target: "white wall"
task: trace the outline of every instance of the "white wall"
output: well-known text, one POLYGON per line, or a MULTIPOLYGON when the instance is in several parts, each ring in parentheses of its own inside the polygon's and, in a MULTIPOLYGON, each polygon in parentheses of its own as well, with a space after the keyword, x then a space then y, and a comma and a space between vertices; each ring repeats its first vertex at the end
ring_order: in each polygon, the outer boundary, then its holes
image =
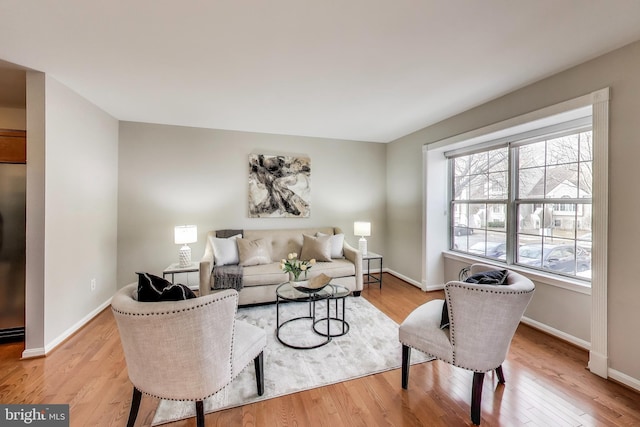
MULTIPOLYGON (((397 140, 389 144, 387 170, 389 183, 387 192, 389 232, 387 240, 388 264, 391 269, 399 269, 407 264, 418 265, 424 255, 419 251, 402 252, 403 247, 416 248, 420 243, 421 235, 407 233, 407 229, 419 229, 421 225, 417 211, 422 202, 422 192, 414 186, 403 186, 409 179, 420 180, 422 176, 421 164, 415 160, 421 156, 422 145, 466 132, 533 111, 607 87, 611 88, 610 118, 609 215, 608 324, 610 367, 640 385, 640 364, 636 361, 640 350, 640 335, 631 333, 630 327, 640 324, 640 287, 637 283, 637 274, 633 266, 640 257, 637 230, 637 217, 640 210, 640 198, 636 197, 636 183, 640 181, 640 170, 637 166, 640 151, 640 41, 516 91, 510 94, 397 140), (411 210, 410 217, 405 213, 407 208, 411 210)), ((575 337, 589 341, 588 327, 590 320, 589 304, 584 295, 545 285, 540 285, 526 315, 537 321, 575 337)), ((405 273, 418 281, 420 272, 413 268, 405 273)))
POLYGON ((386 144, 193 128, 128 122, 121 122, 119 156, 118 287, 136 280, 135 271, 146 271, 160 276, 165 267, 177 261, 178 246, 173 243, 173 229, 175 225, 194 224, 198 226, 198 242, 192 245, 192 260, 199 260, 203 254, 207 230, 228 228, 251 229, 308 227, 313 226, 337 226, 342 228, 348 242, 357 247, 357 239, 353 234, 353 221, 358 220, 372 221, 372 235, 368 240, 370 250, 384 252, 386 213, 385 208, 386 144), (311 158, 311 216, 305 219, 291 218, 248 218, 248 157, 250 153, 305 155, 311 158))
POLYGON ((28 178, 34 178, 27 188, 27 337, 25 351, 27 356, 48 350, 72 333, 88 318, 105 305, 116 290, 117 176, 118 121, 52 78, 40 73, 28 72, 28 120, 34 119, 28 123, 28 178), (96 278, 96 291, 90 291, 91 278, 96 278), (43 308, 40 314, 33 312, 43 300, 43 308), (31 340, 30 336, 43 339, 31 340))

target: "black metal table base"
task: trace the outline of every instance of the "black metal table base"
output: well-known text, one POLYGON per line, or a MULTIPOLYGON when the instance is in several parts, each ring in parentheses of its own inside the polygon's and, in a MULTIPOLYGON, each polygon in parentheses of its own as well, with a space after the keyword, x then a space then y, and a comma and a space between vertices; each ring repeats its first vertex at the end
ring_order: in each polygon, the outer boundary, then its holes
POLYGON ((321 318, 316 318, 316 300, 308 300, 309 308, 309 315, 295 317, 280 323, 280 306, 281 302, 279 296, 276 299, 276 315, 277 319, 276 337, 280 343, 290 348, 304 350, 317 348, 328 344, 332 338, 345 335, 349 330, 349 324, 344 320, 345 316, 345 297, 334 299, 336 311, 335 316, 331 316, 331 299, 325 299, 326 303, 326 316, 321 318), (311 320, 311 325, 310 329, 316 334, 326 339, 318 343, 306 346, 292 344, 281 337, 280 332, 283 326, 290 323, 306 320, 311 320), (341 322, 341 327, 342 331, 337 333, 331 333, 331 321, 341 322), (338 305, 338 299, 342 300, 342 317, 339 316, 338 305), (326 330, 318 330, 318 325, 322 322, 326 322, 326 330))
MULTIPOLYGON (((329 312, 328 317, 321 318, 314 321, 313 328, 314 332, 318 334, 323 336, 327 336, 330 338, 342 336, 348 333, 350 326, 345 320, 345 297, 339 299, 342 301, 342 317, 339 316, 338 305, 338 299, 334 299, 335 303, 335 317, 331 317, 329 312), (342 330, 341 332, 331 334, 330 327, 331 321, 339 322, 342 330), (325 333, 317 329, 317 325, 322 322, 327 322, 327 332, 325 333)), ((326 302, 329 307, 331 299, 326 302)))

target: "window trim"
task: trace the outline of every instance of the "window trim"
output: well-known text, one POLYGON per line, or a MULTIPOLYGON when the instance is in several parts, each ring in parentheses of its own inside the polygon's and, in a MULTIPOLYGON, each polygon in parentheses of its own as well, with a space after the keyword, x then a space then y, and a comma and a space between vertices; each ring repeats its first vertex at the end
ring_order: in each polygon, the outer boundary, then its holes
POLYGON ((507 268, 524 275, 536 282, 542 283, 585 295, 591 295, 591 286, 588 286, 584 281, 554 274, 549 274, 541 270, 536 270, 523 267, 517 264, 509 265, 504 264, 492 259, 481 257, 477 257, 471 254, 447 250, 442 255, 446 258, 468 263, 481 263, 489 265, 494 265, 498 268, 502 269, 507 268))
MULTIPOLYGON (((563 136, 581 134, 587 132, 593 134, 592 115, 584 117, 503 138, 497 141, 490 141, 480 147, 473 145, 442 153, 447 160, 449 171, 448 193, 449 217, 449 250, 453 252, 480 258, 509 268, 519 267, 525 271, 530 270, 544 273, 544 277, 556 277, 561 280, 553 280, 553 283, 562 283, 562 278, 567 278, 571 281, 582 282, 583 286, 591 287, 591 277, 582 277, 576 272, 572 274, 554 271, 540 267, 529 267, 517 262, 517 244, 520 235, 516 220, 520 204, 550 204, 559 206, 592 205, 592 197, 584 198, 567 197, 563 204, 559 198, 519 198, 518 186, 520 169, 517 152, 521 147, 543 141, 547 141, 563 136), (475 204, 500 204, 505 206, 506 218, 506 227, 504 231, 507 249, 506 257, 504 261, 485 256, 476 255, 468 250, 454 249, 456 237, 452 234, 455 230, 454 205, 465 205, 470 206, 475 204), (454 195, 456 178, 455 161, 463 157, 492 152, 500 149, 505 149, 509 160, 508 175, 509 188, 507 197, 503 199, 493 199, 488 196, 483 199, 462 198, 456 199, 454 195)), ((580 239, 572 238, 575 246, 580 239)), ((485 224, 484 231, 488 232, 487 224, 485 224)), ((545 163, 544 168, 553 166, 545 163)), ((493 171, 488 169, 485 174, 489 174, 493 171)))
POLYGON ((423 256, 422 279, 423 289, 435 289, 444 285, 444 255, 448 250, 448 227, 447 190, 442 188, 442 175, 446 176, 447 170, 443 152, 490 141, 525 131, 591 115, 593 123, 593 196, 592 207, 594 217, 599 219, 592 224, 592 269, 591 292, 592 305, 591 314, 591 342, 589 368, 595 374, 607 378, 608 374, 607 314, 608 192, 609 101, 611 88, 607 87, 588 94, 461 134, 423 145, 423 227, 422 240, 423 256))

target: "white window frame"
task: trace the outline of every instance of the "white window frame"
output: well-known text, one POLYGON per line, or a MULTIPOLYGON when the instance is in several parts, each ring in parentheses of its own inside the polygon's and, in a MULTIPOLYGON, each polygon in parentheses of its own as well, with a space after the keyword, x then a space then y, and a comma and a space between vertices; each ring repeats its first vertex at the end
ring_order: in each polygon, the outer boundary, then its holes
MULTIPOLYGON (((554 215, 556 207, 562 207, 561 211, 575 214, 576 210, 581 211, 583 204, 592 204, 592 198, 582 199, 575 197, 566 204, 562 204, 559 199, 548 197, 533 199, 521 198, 516 190, 519 178, 519 168, 513 164, 513 150, 531 143, 548 140, 565 135, 572 135, 585 132, 592 132, 592 114, 588 113, 586 117, 567 121, 560 124, 530 131, 508 137, 506 144, 503 137, 498 141, 489 142, 478 149, 476 145, 449 150, 443 153, 450 163, 449 180, 448 184, 450 193, 448 202, 450 206, 450 231, 452 220, 452 209, 454 204, 491 204, 504 205, 506 210, 505 222, 511 221, 511 225, 507 224, 503 233, 506 235, 507 251, 506 260, 488 259, 488 261, 505 264, 510 268, 515 267, 525 269, 529 267, 517 263, 517 252, 516 247, 519 231, 517 226, 513 220, 520 204, 541 203, 554 204, 554 215), (461 156, 467 156, 474 153, 485 153, 495 149, 507 149, 510 164, 508 180, 514 187, 509 192, 509 196, 499 199, 493 199, 488 196, 484 199, 480 198, 476 200, 454 199, 453 188, 454 171, 451 169, 453 160, 461 156), (578 203, 578 209, 574 209, 578 203)), ((565 274, 540 268, 536 271, 544 271, 551 276, 556 275, 572 279, 569 286, 573 289, 575 284, 581 292, 581 286, 591 286, 591 277, 582 277, 577 274, 565 274)), ((468 252, 468 250, 458 249, 451 249, 464 256, 473 254, 468 252)), ((455 237, 450 233, 450 249, 454 243, 455 237)), ((580 239, 573 238, 574 243, 580 239)), ((589 111, 585 109, 585 114, 589 111)))
POLYGON ((536 281, 590 295, 592 299, 590 356, 589 367, 592 372, 606 378, 608 369, 607 325, 607 274, 608 182, 609 87, 598 91, 475 130, 438 141, 423 146, 423 234, 422 238, 423 258, 422 286, 424 290, 438 289, 444 285, 444 255, 467 262, 491 262, 485 258, 477 258, 464 254, 453 254, 448 251, 449 240, 448 203, 448 180, 444 180, 448 172, 448 164, 443 152, 461 149, 474 145, 479 148, 491 146, 511 136, 588 116, 592 116, 593 154, 593 186, 592 207, 594 220, 592 226, 592 278, 590 287, 579 281, 536 272, 524 271, 527 276, 536 281))

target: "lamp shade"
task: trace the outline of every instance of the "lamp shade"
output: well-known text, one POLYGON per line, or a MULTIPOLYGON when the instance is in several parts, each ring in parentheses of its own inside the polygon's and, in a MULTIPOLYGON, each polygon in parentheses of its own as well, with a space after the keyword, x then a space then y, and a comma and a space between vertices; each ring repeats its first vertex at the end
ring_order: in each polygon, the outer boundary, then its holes
POLYGON ((365 237, 371 235, 371 223, 369 222, 365 222, 357 221, 355 222, 354 223, 354 235, 359 236, 365 237))
POLYGON ((175 226, 175 244, 186 244, 193 243, 197 241, 197 225, 186 225, 182 226, 175 226))

